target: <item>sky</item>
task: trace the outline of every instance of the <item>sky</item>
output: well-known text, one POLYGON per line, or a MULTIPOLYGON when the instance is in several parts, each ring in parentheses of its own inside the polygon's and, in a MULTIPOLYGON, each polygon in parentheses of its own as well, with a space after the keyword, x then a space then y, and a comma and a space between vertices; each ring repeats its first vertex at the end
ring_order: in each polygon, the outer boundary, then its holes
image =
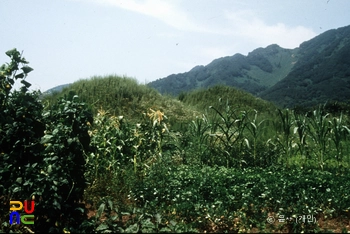
POLYGON ((53 87, 97 76, 117 75, 135 78, 141 85, 170 75, 186 72, 198 65, 206 65, 215 59, 240 53, 245 55, 257 48, 277 44, 282 47, 292 49, 297 47, 302 43, 328 30, 350 25, 350 0, 183 0, 0 0, 0 65, 11 61, 5 54, 6 51, 15 48, 21 52, 34 70, 25 79, 32 84, 31 89, 45 91, 53 87))

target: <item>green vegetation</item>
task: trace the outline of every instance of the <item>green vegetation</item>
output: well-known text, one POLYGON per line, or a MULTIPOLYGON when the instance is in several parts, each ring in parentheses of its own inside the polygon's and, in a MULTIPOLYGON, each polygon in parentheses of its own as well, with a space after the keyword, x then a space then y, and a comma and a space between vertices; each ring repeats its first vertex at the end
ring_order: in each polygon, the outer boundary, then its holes
POLYGON ((297 49, 293 50, 284 49, 276 45, 271 45, 265 48, 259 48, 253 51, 246 56, 238 54, 217 59, 205 66, 197 66, 188 72, 169 76, 165 78, 154 81, 147 85, 154 88, 163 94, 168 94, 177 95, 183 92, 191 91, 200 88, 207 88, 221 84, 235 87, 256 95, 277 83, 290 72, 296 59, 293 54, 297 53, 297 49))
POLYGON ((263 92, 260 96, 264 99, 269 100, 282 107, 287 107, 291 108, 297 106, 311 107, 329 101, 348 102, 350 99, 350 78, 350 63, 348 56, 350 49, 350 45, 349 41, 350 35, 350 26, 330 30, 308 41, 301 44, 299 49, 298 58, 292 71, 282 80, 270 89, 263 92))
POLYGON ((11 58, 11 62, 0 67, 0 101, 1 105, 0 120, 0 148, 1 162, 0 166, 1 216, 1 230, 6 232, 13 231, 19 231, 19 225, 9 226, 9 217, 10 201, 22 201, 31 199, 35 201, 35 218, 34 231, 39 232, 60 232, 66 227, 77 228, 84 219, 84 210, 79 201, 83 199, 85 184, 85 155, 90 153, 90 139, 86 123, 92 120, 92 116, 84 104, 79 102, 77 96, 72 96, 60 100, 57 104, 45 110, 39 99, 40 92, 28 93, 29 83, 24 80, 29 72, 34 70, 25 64, 28 63, 15 48, 5 53, 11 58), (21 80, 22 86, 19 91, 11 89, 16 80, 21 80), (18 70, 22 73, 17 74, 18 70))
POLYGON ((341 220, 349 220, 350 198, 350 129, 349 114, 341 111, 341 106, 323 105, 307 110, 276 109, 272 104, 230 87, 218 86, 179 95, 175 98, 161 95, 152 89, 126 77, 107 76, 81 80, 52 95, 40 97, 40 92, 28 92, 29 83, 23 80, 31 70, 16 49, 7 52, 12 62, 2 66, 0 72, 0 99, 2 107, 0 113, 0 172, 1 232, 70 232, 74 233, 137 232, 240 232, 259 231, 320 232, 331 231, 323 223, 336 220, 339 227, 336 231, 348 231, 341 220), (35 225, 9 225, 9 200, 35 199, 35 225), (19 92, 11 89, 16 79, 20 79, 23 85, 19 92), (311 221, 299 219, 303 215, 311 221), (283 215, 285 222, 278 221, 283 215))
POLYGON ((104 77, 98 77, 96 76, 89 79, 82 80, 75 82, 62 90, 62 92, 57 92, 51 95, 45 95, 43 98, 43 102, 49 105, 56 102, 60 96, 68 95, 71 92, 79 96, 80 100, 86 103, 88 103, 94 114, 96 115, 101 107, 112 115, 119 116, 124 116, 125 118, 134 122, 138 120, 142 114, 150 108, 157 108, 162 111, 166 111, 169 116, 169 122, 172 124, 178 122, 186 122, 199 113, 184 106, 184 104, 169 97, 160 95, 157 91, 147 86, 139 84, 135 79, 111 75, 104 77))
MULTIPOLYGON (((185 93, 181 93, 178 97, 178 99, 189 106, 193 106, 200 111, 206 110, 210 106, 208 103, 218 102, 219 100, 224 101, 229 101, 229 105, 237 107, 241 110, 250 109, 254 109, 261 113, 269 113, 274 111, 277 108, 271 103, 255 97, 248 93, 229 86, 217 85, 219 86, 210 87, 206 89, 200 89, 185 93)), ((222 105, 218 108, 224 107, 225 108, 227 107, 222 105)), ((221 108, 220 111, 224 111, 221 108)))
POLYGON ((179 95, 183 92, 187 92, 202 88, 212 87, 218 85, 225 85, 234 87, 245 91, 269 101, 281 108, 310 107, 315 107, 320 104, 333 101, 348 103, 350 99, 350 62, 349 58, 350 50, 350 26, 346 26, 341 28, 330 30, 312 39, 301 44, 300 47, 293 49, 284 49, 276 45, 270 45, 265 48, 259 48, 252 51, 246 56, 239 54, 216 59, 206 66, 198 66, 187 72, 166 77, 149 83, 148 85, 156 89, 163 94, 179 95))

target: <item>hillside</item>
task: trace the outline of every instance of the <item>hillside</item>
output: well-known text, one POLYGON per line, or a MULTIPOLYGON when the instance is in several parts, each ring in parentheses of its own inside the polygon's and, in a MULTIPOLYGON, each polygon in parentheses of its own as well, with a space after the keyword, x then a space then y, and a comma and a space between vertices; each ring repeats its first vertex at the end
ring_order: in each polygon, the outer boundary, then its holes
POLYGON ((330 30, 312 39, 301 44, 300 47, 293 49, 284 49, 276 45, 271 45, 265 48, 259 48, 253 51, 246 56, 239 54, 216 59, 206 66, 197 66, 188 72, 177 74, 173 74, 167 77, 149 83, 148 85, 156 89, 160 92, 175 95, 195 89, 210 87, 219 84, 231 86, 244 90, 252 94, 272 102, 281 107, 308 106, 316 105, 329 100, 335 100, 344 102, 350 100, 350 62, 348 58, 350 53, 350 26, 330 30))
POLYGON ((72 84, 70 83, 68 84, 63 84, 49 89, 42 93, 44 95, 51 94, 53 93, 62 91, 64 88, 72 84))
POLYGON ((298 105, 307 106, 312 106, 329 100, 344 101, 350 101, 350 62, 349 58, 350 50, 350 26, 345 27, 328 31, 308 41, 301 44, 299 50, 299 58, 292 71, 288 74, 286 78, 282 80, 272 87, 264 92, 260 97, 272 101, 280 106, 286 107, 290 107, 298 105))
POLYGON ((205 66, 197 66, 188 72, 169 76, 149 83, 148 85, 156 89, 162 93, 177 95, 184 91, 188 91, 200 88, 205 88, 217 85, 224 85, 233 86, 256 95, 277 83, 290 72, 296 60, 295 54, 297 53, 297 50, 292 50, 284 49, 276 45, 271 45, 265 48, 259 48, 253 51, 246 56, 238 54, 217 59, 205 66))
POLYGON ((69 95, 76 94, 85 102, 89 105, 92 110, 96 114, 99 109, 107 110, 109 113, 117 116, 121 115, 134 122, 139 121, 142 116, 150 108, 164 112, 167 117, 170 124, 175 125, 191 121, 195 117, 207 112, 209 105, 220 107, 219 99, 233 107, 243 110, 251 110, 255 109, 261 113, 268 112, 275 110, 275 105, 254 96, 244 91, 238 90, 236 88, 227 86, 217 86, 205 89, 201 89, 186 93, 182 93, 177 99, 172 96, 162 95, 156 90, 142 84, 138 84, 136 80, 126 77, 110 76, 103 77, 94 77, 77 81, 66 87, 60 92, 53 93, 44 97, 43 102, 53 104, 61 97, 69 95))
POLYGON ((78 95, 82 100, 88 104, 95 114, 101 108, 113 115, 120 116, 118 115, 125 116, 128 120, 136 121, 140 119, 145 112, 150 108, 164 112, 168 116, 170 116, 170 123, 173 118, 182 121, 186 121, 196 115, 196 112, 184 107, 183 103, 175 99, 171 99, 158 93, 157 91, 144 85, 139 84, 135 79, 111 75, 103 77, 95 76, 88 79, 82 79, 66 87, 60 92, 53 93, 44 97, 44 102, 55 103, 60 96, 69 95, 70 91, 78 95))
MULTIPOLYGON (((189 92, 180 94, 179 99, 185 104, 197 108, 198 110, 202 110, 207 111, 210 106, 215 106, 219 109, 222 107, 226 108, 226 103, 232 107, 238 110, 252 110, 254 109, 262 113, 269 113, 275 111, 276 107, 271 103, 267 101, 257 98, 251 94, 233 87, 227 86, 220 85, 203 89, 199 89, 189 92), (224 105, 219 105, 220 101, 224 105)), ((223 111, 223 109, 219 110, 223 111)))

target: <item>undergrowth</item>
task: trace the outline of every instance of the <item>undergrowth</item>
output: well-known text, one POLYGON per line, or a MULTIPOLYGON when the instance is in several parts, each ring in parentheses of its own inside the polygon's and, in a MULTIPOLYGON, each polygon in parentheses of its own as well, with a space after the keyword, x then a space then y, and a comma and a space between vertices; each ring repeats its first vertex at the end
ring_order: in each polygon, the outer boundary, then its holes
MULTIPOLYGON (((16 49, 6 53, 11 59, 10 63, 2 66, 0 72, 0 102, 2 107, 0 114, 0 147, 1 161, 0 168, 1 214, 0 219, 2 232, 63 232, 67 233, 148 232, 239 232, 261 231, 318 232, 328 231, 317 221, 330 219, 349 220, 350 157, 349 150, 349 121, 347 113, 331 113, 324 104, 307 112, 285 109, 275 109, 265 102, 262 108, 254 105, 261 102, 245 96, 247 105, 237 105, 236 99, 223 95, 218 99, 223 87, 213 88, 208 92, 209 106, 199 105, 188 111, 184 107, 197 98, 196 94, 185 94, 178 100, 171 100, 126 78, 109 77, 102 79, 94 78, 88 82, 81 81, 61 93, 43 99, 39 92, 28 92, 29 83, 24 79, 32 69, 26 65, 28 63, 16 49), (15 209, 9 201, 34 200, 34 225, 9 223, 9 211, 15 209), (11 89, 18 78, 24 86, 18 91, 11 89), (109 86, 121 88, 111 93, 103 89, 105 82, 109 86), (107 92, 97 98, 94 94, 107 92)), ((343 232, 347 228, 344 223, 343 232)))

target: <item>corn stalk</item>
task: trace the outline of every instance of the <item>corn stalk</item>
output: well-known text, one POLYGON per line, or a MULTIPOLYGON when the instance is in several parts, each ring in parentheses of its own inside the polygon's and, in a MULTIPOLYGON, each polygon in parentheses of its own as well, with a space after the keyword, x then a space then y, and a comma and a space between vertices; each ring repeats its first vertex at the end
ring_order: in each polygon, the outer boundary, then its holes
MULTIPOLYGON (((242 140, 243 132, 246 126, 246 121, 247 115, 246 111, 237 112, 228 105, 228 102, 226 102, 225 111, 221 113, 216 107, 210 106, 209 108, 215 111, 215 112, 219 117, 221 121, 216 122, 213 127, 214 127, 214 131, 218 128, 219 133, 215 135, 216 137, 224 147, 223 152, 227 155, 226 160, 226 166, 229 167, 229 160, 232 156, 233 147, 242 140)), ((239 159, 240 163, 244 160, 239 159)))
POLYGON ((293 121, 291 116, 291 112, 288 108, 283 112, 282 110, 278 109, 278 116, 280 117, 279 121, 280 119, 281 126, 278 126, 278 123, 275 122, 275 126, 277 130, 277 132, 282 131, 282 139, 278 138, 277 137, 277 141, 279 144, 283 149, 286 155, 286 165, 288 168, 289 164, 289 160, 291 155, 292 145, 292 133, 291 129, 293 126, 293 121))
POLYGON ((309 133, 312 138, 318 147, 319 149, 318 158, 321 169, 323 169, 324 163, 324 158, 326 150, 326 148, 328 140, 328 136, 330 132, 330 124, 327 120, 329 113, 327 113, 323 114, 323 112, 320 106, 318 109, 314 110, 310 119, 310 124, 309 133))
POLYGON ((350 129, 345 125, 343 125, 343 115, 341 114, 339 118, 333 117, 331 121, 329 121, 329 123, 331 127, 330 134, 331 132, 331 138, 335 146, 336 150, 336 159, 338 163, 338 168, 340 164, 340 161, 342 161, 342 143, 346 140, 350 133, 350 129))
MULTIPOLYGON (((254 166, 256 166, 256 162, 257 150, 256 151, 257 145, 257 140, 260 135, 262 131, 261 132, 262 126, 261 128, 262 123, 266 120, 263 120, 259 122, 257 120, 257 110, 254 110, 255 114, 254 113, 254 118, 248 122, 247 127, 248 130, 253 139, 253 150, 254 166)), ((250 146, 248 139, 245 139, 248 146, 249 148, 250 146)))

